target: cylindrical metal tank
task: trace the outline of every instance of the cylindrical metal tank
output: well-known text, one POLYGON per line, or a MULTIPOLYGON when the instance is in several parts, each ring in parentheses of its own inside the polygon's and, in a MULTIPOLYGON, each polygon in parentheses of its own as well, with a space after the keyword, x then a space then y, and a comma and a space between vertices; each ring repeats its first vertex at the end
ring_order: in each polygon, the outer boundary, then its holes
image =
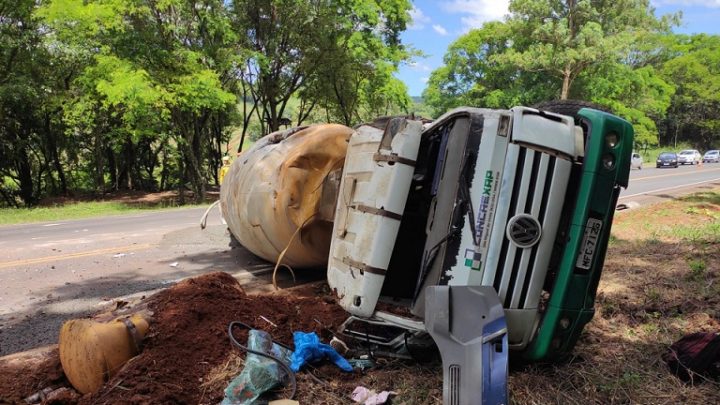
POLYGON ((220 200, 222 212, 231 232, 243 246, 255 254, 274 263, 283 250, 288 247, 281 263, 297 268, 322 266, 327 263, 338 188, 349 139, 354 130, 335 123, 296 128, 273 133, 260 139, 248 150, 235 159, 221 186, 220 200))

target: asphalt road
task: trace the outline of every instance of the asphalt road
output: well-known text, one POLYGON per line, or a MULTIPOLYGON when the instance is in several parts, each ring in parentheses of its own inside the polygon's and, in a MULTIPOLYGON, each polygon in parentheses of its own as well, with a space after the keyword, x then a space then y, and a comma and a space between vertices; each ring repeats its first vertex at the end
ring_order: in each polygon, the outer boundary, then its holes
POLYGON ((720 186, 720 164, 687 165, 676 168, 655 168, 654 162, 646 162, 642 170, 632 169, 628 188, 622 191, 620 197, 620 203, 632 203, 645 204, 659 201, 702 189, 720 186))
POLYGON ((143 295, 168 286, 184 278, 215 271, 225 271, 235 275, 247 289, 267 288, 272 266, 241 248, 229 249, 229 237, 216 208, 209 217, 208 226, 203 232, 198 225, 205 208, 194 208, 165 211, 151 211, 142 214, 0 227, 0 356, 56 342, 61 323, 68 319, 87 316, 113 304, 116 299, 130 295, 143 295))
MULTIPOLYGON (((127 295, 143 295, 168 286, 180 279, 213 271, 225 271, 233 274, 248 288, 267 288, 272 266, 241 248, 228 248, 229 238, 216 209, 211 212, 206 230, 200 231, 199 220, 205 208, 168 210, 140 214, 0 227, 0 356, 55 342, 62 322, 68 319, 87 316, 127 295)), ((705 187, 720 187, 720 164, 708 164, 701 166, 684 166, 677 169, 658 169, 651 167, 632 171, 629 187, 622 192, 620 202, 639 204, 670 198, 705 187)))

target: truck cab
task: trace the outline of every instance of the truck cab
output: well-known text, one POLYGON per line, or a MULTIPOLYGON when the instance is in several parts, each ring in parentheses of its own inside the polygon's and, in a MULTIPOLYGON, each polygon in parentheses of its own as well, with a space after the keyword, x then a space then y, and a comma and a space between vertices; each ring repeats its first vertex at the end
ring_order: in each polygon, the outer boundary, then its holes
POLYGON ((498 110, 464 107, 448 112, 430 124, 400 117, 358 127, 350 140, 338 197, 328 268, 328 281, 340 304, 357 319, 423 331, 424 291, 428 286, 493 286, 504 306, 510 348, 529 360, 553 360, 571 351, 585 324, 592 318, 594 301, 620 188, 627 186, 633 140, 632 125, 614 115, 585 107, 571 116, 526 107, 498 110), (381 311, 389 306, 405 308, 406 315, 398 316, 396 311, 381 311))

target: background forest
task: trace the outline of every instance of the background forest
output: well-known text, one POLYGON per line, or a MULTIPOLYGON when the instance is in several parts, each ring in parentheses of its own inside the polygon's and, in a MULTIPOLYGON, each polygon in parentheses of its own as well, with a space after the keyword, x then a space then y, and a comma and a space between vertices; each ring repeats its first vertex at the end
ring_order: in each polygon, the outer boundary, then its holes
POLYGON ((460 105, 502 108, 561 98, 589 100, 605 106, 635 125, 637 148, 686 142, 701 150, 720 147, 720 36, 673 34, 682 15, 657 16, 647 0, 511 1, 507 17, 467 32, 448 47, 443 66, 432 72, 422 98, 411 98, 404 83, 395 77, 398 67, 423 56, 399 36, 411 23, 412 2, 401 0, 0 0, 0 205, 31 206, 47 196, 87 193, 98 195, 115 190, 168 190, 191 191, 194 200, 201 201, 209 184, 217 184, 217 169, 224 154, 234 155, 243 144, 282 127, 321 122, 336 122, 351 125, 382 115, 413 112, 432 117, 460 105))

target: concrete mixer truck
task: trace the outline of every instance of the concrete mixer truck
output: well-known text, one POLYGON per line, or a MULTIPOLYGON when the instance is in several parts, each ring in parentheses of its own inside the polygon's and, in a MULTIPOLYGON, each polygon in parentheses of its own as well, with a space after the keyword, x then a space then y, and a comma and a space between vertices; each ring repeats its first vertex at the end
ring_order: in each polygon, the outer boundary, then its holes
MULTIPOLYGON (((507 110, 460 107, 429 123, 410 117, 387 117, 352 128, 336 125, 319 125, 282 131, 266 136, 235 160, 221 188, 221 207, 230 230, 241 243, 258 256, 294 267, 327 267, 328 284, 350 316, 345 328, 352 334, 352 322, 363 321, 396 329, 397 334, 364 334, 375 343, 392 347, 401 345, 408 335, 419 336, 430 330, 428 315, 429 290, 439 286, 485 288, 495 293, 507 326, 506 346, 528 361, 555 360, 570 352, 586 323, 592 318, 595 297, 620 188, 627 186, 634 131, 626 120, 580 103, 564 101, 542 105, 537 108, 517 107, 507 110), (389 306, 406 308, 404 312, 384 310, 389 306)), ((489 314, 460 302, 442 310, 464 313, 465 324, 490 324, 489 314)))

